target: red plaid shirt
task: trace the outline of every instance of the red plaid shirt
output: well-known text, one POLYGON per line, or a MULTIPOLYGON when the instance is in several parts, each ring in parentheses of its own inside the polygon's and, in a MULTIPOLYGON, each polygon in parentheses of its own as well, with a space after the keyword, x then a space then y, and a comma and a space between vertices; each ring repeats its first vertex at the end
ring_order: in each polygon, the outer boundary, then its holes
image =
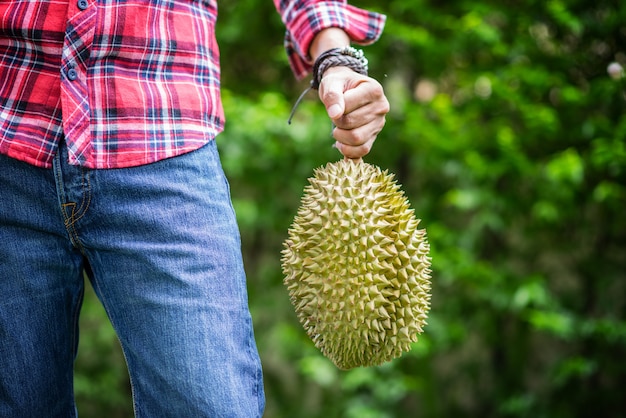
MULTIPOLYGON (((43 0, 39 1, 0 1, 0 153, 40 167, 50 168, 60 141, 64 138, 70 152, 70 163, 92 168, 118 168, 142 165, 195 150, 214 138, 223 129, 224 117, 219 90, 219 54, 214 32, 217 10, 217 0, 166 0, 158 2, 147 0, 43 0)), ((273 0, 287 27, 286 45, 291 65, 297 77, 304 77, 311 68, 307 52, 314 35, 326 27, 343 27, 354 42, 366 44, 375 41, 381 33, 384 16, 355 8, 340 0, 331 1, 297 0, 287 1, 273 0)))

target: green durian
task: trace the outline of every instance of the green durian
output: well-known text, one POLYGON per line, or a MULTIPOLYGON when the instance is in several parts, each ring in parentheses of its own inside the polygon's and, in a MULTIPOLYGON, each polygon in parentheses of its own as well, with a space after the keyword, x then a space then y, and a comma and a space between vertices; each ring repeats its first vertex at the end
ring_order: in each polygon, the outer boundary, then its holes
POLYGON ((430 267, 429 246, 424 229, 418 229, 419 221, 393 175, 373 165, 360 161, 342 160, 317 169, 305 188, 300 207, 288 232, 281 258, 284 281, 299 320, 309 336, 321 352, 341 369, 378 365, 398 357, 409 349, 423 331, 430 308, 430 267))

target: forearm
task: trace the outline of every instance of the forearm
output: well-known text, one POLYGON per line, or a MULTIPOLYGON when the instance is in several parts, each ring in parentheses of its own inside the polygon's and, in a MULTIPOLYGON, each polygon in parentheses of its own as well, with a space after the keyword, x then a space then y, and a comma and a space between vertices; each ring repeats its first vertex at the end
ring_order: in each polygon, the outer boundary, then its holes
POLYGON ((339 28, 328 28, 318 32, 310 46, 309 54, 314 61, 319 55, 328 50, 334 48, 338 48, 348 46, 350 45, 350 38, 346 32, 339 28))
POLYGON ((323 51, 337 47, 348 46, 350 42, 360 45, 368 45, 376 41, 382 32, 386 16, 349 5, 345 0, 273 0, 287 29, 285 40, 285 46, 291 67, 297 79, 302 79, 311 73, 313 61, 323 51), (314 38, 318 38, 318 45, 312 46, 314 38), (322 33, 327 30, 333 30, 328 33, 322 33))
MULTIPOLYGON (((329 66, 315 67, 318 93, 334 126, 333 135, 336 140, 336 146, 345 157, 355 159, 360 158, 368 153, 385 122, 385 116, 390 108, 381 84, 366 75, 366 63, 362 63, 365 73, 349 63, 340 60, 329 66), (324 74, 316 74, 321 67, 324 74)), ((327 5, 320 1, 311 3, 311 8, 306 10, 305 18, 284 19, 288 29, 286 46, 290 54, 290 62, 294 71, 299 78, 306 76, 313 66, 314 62, 325 52, 337 48, 344 48, 350 46, 352 42, 363 45, 375 41, 382 30, 385 18, 381 15, 364 11, 345 4, 338 14, 333 14, 336 9, 326 9, 327 5)), ((284 6, 290 2, 274 0, 281 10, 288 10, 284 6)), ((326 58, 334 53, 343 54, 343 52, 333 51, 326 58)), ((353 56, 357 61, 359 56, 353 56)))

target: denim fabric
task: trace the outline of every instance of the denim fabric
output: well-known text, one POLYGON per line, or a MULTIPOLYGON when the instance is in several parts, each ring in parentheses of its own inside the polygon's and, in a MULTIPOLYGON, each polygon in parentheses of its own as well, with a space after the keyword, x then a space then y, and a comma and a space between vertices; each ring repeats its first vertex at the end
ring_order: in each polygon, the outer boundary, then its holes
POLYGON ((69 165, 65 146, 56 154, 53 170, 41 169, 0 155, 0 417, 71 417, 76 415, 73 397, 73 365, 78 339, 77 321, 83 296, 83 273, 85 269, 119 337, 129 367, 136 417, 261 417, 264 403, 261 367, 252 331, 238 231, 228 189, 214 141, 199 150, 149 165, 126 169, 92 170, 69 165))

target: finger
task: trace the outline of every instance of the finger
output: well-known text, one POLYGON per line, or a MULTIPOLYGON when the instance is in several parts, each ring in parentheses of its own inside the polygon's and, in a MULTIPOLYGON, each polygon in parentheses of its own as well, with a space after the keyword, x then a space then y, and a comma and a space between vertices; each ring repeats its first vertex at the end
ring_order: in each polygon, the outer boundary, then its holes
POLYGON ((345 111, 344 92, 345 88, 345 84, 342 78, 336 77, 323 78, 319 90, 319 95, 320 99, 326 108, 327 113, 330 118, 334 120, 342 116, 345 111))
POLYGON ((349 146, 359 146, 370 141, 371 139, 376 137, 381 131, 385 124, 385 117, 380 117, 366 124, 353 129, 344 129, 336 126, 333 131, 333 137, 339 142, 349 146))
POLYGON ((343 129, 354 129, 374 122, 379 119, 384 120, 385 115, 389 112, 389 105, 385 98, 384 100, 366 104, 349 112, 345 112, 341 117, 334 120, 333 121, 336 126, 343 129))
POLYGON ((358 146, 348 145, 340 142, 336 142, 336 147, 341 153, 345 157, 351 159, 357 159, 361 158, 366 155, 371 151, 373 144, 376 138, 374 137, 367 142, 359 145, 358 146))
POLYGON ((376 125, 372 124, 356 129, 350 130, 343 130, 339 128, 336 128, 333 133, 337 141, 335 145, 344 156, 351 159, 360 158, 364 156, 370 152, 373 145, 384 124, 384 121, 376 125))
POLYGON ((350 113, 362 107, 372 104, 382 107, 386 107, 388 109, 384 113, 388 112, 389 105, 384 93, 382 85, 375 80, 370 78, 369 78, 349 89, 344 92, 344 114, 350 113))
POLYGON ((362 83, 356 88, 349 90, 344 93, 344 98, 345 108, 344 113, 341 117, 334 120, 335 125, 344 129, 353 129, 371 122, 376 119, 383 117, 389 112, 390 106, 381 85, 373 80, 373 82, 362 83))

